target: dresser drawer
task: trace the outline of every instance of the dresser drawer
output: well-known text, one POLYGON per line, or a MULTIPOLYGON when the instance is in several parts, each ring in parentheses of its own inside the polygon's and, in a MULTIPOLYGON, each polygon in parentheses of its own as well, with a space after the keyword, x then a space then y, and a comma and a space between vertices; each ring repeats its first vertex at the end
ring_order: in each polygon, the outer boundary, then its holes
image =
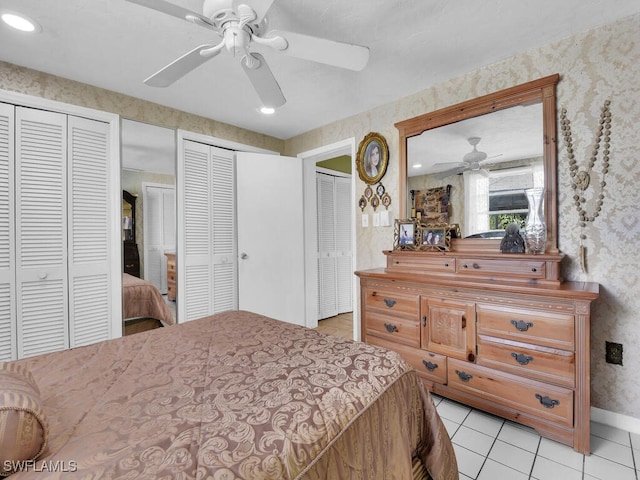
POLYGON ((369 342, 369 335, 374 335, 391 340, 389 341, 400 343, 418 348, 420 347, 420 325, 418 319, 409 319, 375 311, 365 311, 365 317, 366 333, 369 342))
POLYGON ((406 252, 402 252, 406 254, 401 255, 389 254, 387 257, 387 269, 394 271, 402 271, 428 273, 432 272, 449 273, 455 273, 456 259, 451 257, 440 256, 430 257, 422 255, 407 255, 406 252))
POLYGON ((392 350, 398 352, 407 362, 413 366, 420 376, 432 382, 441 384, 445 384, 447 380, 447 357, 433 353, 418 349, 404 346, 379 338, 373 336, 368 338, 368 343, 392 350))
POLYGON ((481 366, 459 361, 454 359, 448 359, 448 385, 452 388, 467 392, 485 399, 521 412, 531 414, 568 427, 573 427, 573 390, 547 384, 533 380, 525 380, 517 376, 481 366))
POLYGON ((545 262, 538 260, 524 260, 515 262, 507 260, 474 258, 460 258, 456 259, 456 272, 465 275, 479 275, 483 276, 492 275, 496 275, 502 277, 525 277, 529 279, 544 279, 546 275, 545 266, 545 262))
POLYGON ((574 350, 574 319, 572 315, 549 312, 507 307, 495 307, 478 304, 476 308, 477 314, 477 332, 481 334, 572 351, 574 350))
POLYGON ((575 384, 575 356, 573 352, 527 344, 479 335, 477 343, 478 350, 477 363, 483 365, 522 376, 573 388, 575 384))
POLYGON ((384 312, 390 315, 401 315, 408 318, 417 320, 419 316, 419 296, 406 293, 402 291, 391 288, 367 288, 365 291, 365 304, 364 308, 368 310, 376 310, 384 312))

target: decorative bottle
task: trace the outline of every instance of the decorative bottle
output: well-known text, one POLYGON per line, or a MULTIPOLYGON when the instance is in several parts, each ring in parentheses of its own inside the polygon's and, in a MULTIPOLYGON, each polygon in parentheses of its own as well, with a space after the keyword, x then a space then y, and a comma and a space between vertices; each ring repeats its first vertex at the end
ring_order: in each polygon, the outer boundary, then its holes
POLYGON ((544 198, 545 188, 532 188, 525 190, 529 208, 525 226, 525 240, 528 252, 535 254, 541 254, 545 252, 547 236, 546 224, 544 216, 544 198))

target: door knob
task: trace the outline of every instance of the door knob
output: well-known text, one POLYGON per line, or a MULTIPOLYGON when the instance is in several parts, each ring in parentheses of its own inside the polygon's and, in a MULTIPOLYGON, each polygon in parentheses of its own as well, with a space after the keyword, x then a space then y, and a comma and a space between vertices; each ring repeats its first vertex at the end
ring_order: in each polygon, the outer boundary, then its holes
POLYGON ((240 258, 243 259, 247 259, 248 257, 248 255, 247 254, 243 252, 242 254, 241 252, 240 258))

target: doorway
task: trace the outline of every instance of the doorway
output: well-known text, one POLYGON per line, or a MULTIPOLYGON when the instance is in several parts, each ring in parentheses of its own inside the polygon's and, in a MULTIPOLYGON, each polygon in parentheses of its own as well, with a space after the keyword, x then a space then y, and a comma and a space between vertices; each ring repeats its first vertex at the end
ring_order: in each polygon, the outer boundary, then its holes
MULTIPOLYGON (((298 158, 303 159, 305 219, 306 264, 308 268, 306 276, 306 295, 309 300, 307 304, 307 327, 314 328, 318 327, 318 254, 317 199, 316 174, 318 162, 346 155, 351 158, 351 171, 355 172, 356 142, 355 138, 351 138, 298 154, 298 158)), ((351 286, 353 309, 353 339, 360 340, 360 325, 359 302, 355 301, 359 296, 359 285, 356 277, 352 273, 351 286)), ((354 273, 357 260, 355 225, 355 215, 352 215, 350 228, 351 232, 351 264, 350 271, 354 273)), ((351 201, 352 209, 356 205, 355 196, 355 175, 351 175, 351 201)))

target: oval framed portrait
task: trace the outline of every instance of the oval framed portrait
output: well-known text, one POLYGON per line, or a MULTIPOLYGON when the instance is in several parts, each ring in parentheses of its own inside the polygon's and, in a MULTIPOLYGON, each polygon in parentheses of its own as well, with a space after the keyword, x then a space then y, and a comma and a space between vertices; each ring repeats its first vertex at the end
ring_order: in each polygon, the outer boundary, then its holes
POLYGON ((379 133, 371 132, 360 142, 358 149, 356 160, 356 164, 359 176, 362 181, 370 185, 379 182, 386 172, 389 158, 389 152, 387 142, 379 133))

